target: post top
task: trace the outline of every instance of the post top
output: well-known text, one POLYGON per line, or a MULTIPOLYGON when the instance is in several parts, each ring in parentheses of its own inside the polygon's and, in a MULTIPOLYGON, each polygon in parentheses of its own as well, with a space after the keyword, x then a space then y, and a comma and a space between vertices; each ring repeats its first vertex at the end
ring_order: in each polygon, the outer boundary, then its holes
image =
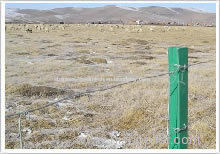
POLYGON ((189 49, 187 47, 181 46, 183 47, 179 46, 170 46, 172 47, 167 47, 169 48, 182 49, 189 49))

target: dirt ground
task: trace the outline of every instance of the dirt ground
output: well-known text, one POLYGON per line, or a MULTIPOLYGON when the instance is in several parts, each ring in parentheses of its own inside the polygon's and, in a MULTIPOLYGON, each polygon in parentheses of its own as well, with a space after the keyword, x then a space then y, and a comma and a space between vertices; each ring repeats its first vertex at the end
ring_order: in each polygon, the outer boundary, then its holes
MULTIPOLYGON (((191 149, 216 149, 216 67, 215 63, 216 55, 216 27, 182 27, 126 25, 19 25, 6 25, 6 115, 35 108, 63 98, 72 93, 114 85, 125 82, 121 79, 132 79, 168 72, 168 46, 184 46, 189 48, 189 64, 212 60, 208 63, 194 66, 189 69, 189 96, 188 100, 189 110, 189 137, 193 141, 187 145, 191 149)), ((23 148, 77 149, 92 148, 100 149, 104 148, 141 149, 159 149, 168 147, 166 142, 168 115, 168 75, 132 83, 111 89, 66 100, 38 111, 29 113, 21 118, 21 129, 23 141, 23 148), (150 142, 154 137, 163 138, 162 142, 150 142)), ((6 118, 6 148, 13 149, 20 148, 18 129, 18 116, 6 118)))

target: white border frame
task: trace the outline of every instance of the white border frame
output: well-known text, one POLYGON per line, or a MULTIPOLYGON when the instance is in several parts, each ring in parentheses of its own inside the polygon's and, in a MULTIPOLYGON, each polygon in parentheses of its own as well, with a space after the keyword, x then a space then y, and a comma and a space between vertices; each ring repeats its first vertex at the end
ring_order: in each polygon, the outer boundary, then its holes
POLYGON ((2 135, 1 142, 1 152, 6 153, 60 153, 64 153, 62 152, 69 153, 148 153, 146 152, 155 153, 189 153, 187 152, 194 153, 215 153, 219 152, 219 1, 163 1, 9 1, 3 0, 1 3, 1 39, 1 95, 1 124, 1 137, 2 135), (216 5, 216 149, 181 149, 181 151, 177 149, 176 150, 172 149, 173 150, 167 149, 112 149, 5 149, 5 4, 7 3, 101 3, 105 4, 110 3, 108 4, 115 3, 131 3, 129 4, 136 3, 215 3, 216 5))
POLYGON ((219 12, 220 2, 217 0, 216 5, 216 149, 219 153, 219 40, 220 42, 219 37, 219 12))
POLYGON ((5 3, 3 2, 1 2, 1 150, 2 152, 4 148, 5 150, 5 3))

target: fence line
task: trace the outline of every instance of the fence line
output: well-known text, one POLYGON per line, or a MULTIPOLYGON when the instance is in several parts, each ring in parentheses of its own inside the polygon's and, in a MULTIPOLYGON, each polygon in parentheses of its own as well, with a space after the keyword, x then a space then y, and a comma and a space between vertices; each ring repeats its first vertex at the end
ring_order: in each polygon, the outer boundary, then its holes
POLYGON ((166 72, 168 73, 163 73, 156 75, 150 76, 139 78, 135 80, 130 81, 107 87, 102 87, 98 89, 93 90, 89 89, 87 89, 87 90, 83 92, 79 92, 72 95, 66 97, 57 101, 49 103, 38 108, 34 109, 27 110, 22 112, 15 113, 6 115, 5 117, 7 118, 18 115, 23 114, 25 115, 31 112, 35 112, 34 111, 43 109, 54 104, 59 103, 63 101, 68 99, 75 98, 82 96, 86 94, 94 93, 100 91, 104 91, 118 87, 131 83, 139 81, 146 79, 148 79, 158 77, 164 76, 170 74, 174 72, 166 72))
MULTIPOLYGON (((202 120, 211 115, 209 114, 213 112, 217 109, 216 108, 212 108, 211 110, 210 108, 207 114, 204 115, 193 121, 187 124, 189 125, 185 126, 187 127, 188 130, 188 127, 194 124, 200 120, 202 120)), ((175 134, 176 133, 171 134, 167 133, 167 135, 162 138, 161 137, 161 141, 167 140, 168 141, 170 137, 171 136, 175 134)), ((156 145, 153 145, 149 147, 147 148, 150 149, 154 147, 156 145)), ((209 109, 207 107, 206 109, 203 110, 209 109)), ((165 119, 168 120, 168 118, 165 119)))
MULTIPOLYGON (((28 113, 43 109, 47 107, 61 102, 72 98, 76 98, 84 95, 94 93, 100 91, 104 91, 118 87, 132 83, 140 81, 145 79, 149 79, 158 77, 162 77, 163 76, 172 74, 176 72, 181 71, 179 66, 178 69, 174 71, 170 72, 162 73, 155 75, 143 77, 130 81, 126 82, 111 86, 107 87, 102 87, 98 89, 93 89, 95 90, 88 89, 83 92, 78 92, 74 94, 68 96, 64 98, 54 102, 49 103, 40 107, 34 109, 30 109, 25 111, 20 112, 6 115, 5 118, 7 118, 19 115, 18 123, 19 135, 20 147, 22 150, 23 146, 22 136, 21 127, 21 116, 24 115, 26 116, 28 113)), ((209 63, 209 62, 213 62, 215 60, 210 60, 208 61, 200 62, 192 64, 190 64, 187 66, 185 66, 185 69, 187 69, 192 66, 209 63)), ((196 121, 192 123, 190 123, 183 129, 187 129, 188 126, 196 122, 196 121)), ((168 136, 169 137, 173 134, 168 134, 166 137, 162 139, 167 139, 168 136)), ((200 118, 202 119, 205 117, 207 117, 207 115, 200 118)), ((182 129, 184 128, 180 128, 180 132, 182 129)))
MULTIPOLYGON (((107 87, 102 87, 98 89, 93 90, 89 89, 87 89, 87 90, 83 92, 79 92, 72 95, 66 97, 57 101, 49 103, 38 108, 28 110, 21 112, 10 114, 6 115, 5 118, 7 118, 18 115, 23 114, 25 115, 31 112, 33 112, 37 110, 40 110, 52 105, 59 103, 68 99, 75 98, 82 96, 86 94, 94 93, 100 91, 104 91, 118 87, 129 84, 131 83, 140 81, 146 79, 154 78, 163 76, 175 73, 173 72, 168 72, 159 74, 156 75, 148 76, 140 78, 130 81, 126 82, 111 86, 107 87)), ((208 63, 213 61, 215 60, 209 60, 211 61, 200 62, 188 65, 187 68, 191 67, 192 66, 208 63)), ((176 71, 178 71, 177 69, 176 71)))
POLYGON ((22 137, 21 126, 21 114, 19 115, 18 124, 19 134, 20 148, 23 149, 22 137))

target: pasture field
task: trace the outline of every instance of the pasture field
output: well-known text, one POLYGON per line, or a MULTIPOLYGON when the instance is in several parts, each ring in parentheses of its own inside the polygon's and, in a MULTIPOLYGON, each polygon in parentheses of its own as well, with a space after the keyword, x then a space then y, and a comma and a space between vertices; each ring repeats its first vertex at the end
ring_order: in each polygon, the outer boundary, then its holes
MULTIPOLYGON (((189 71, 189 95, 188 99, 189 111, 189 124, 188 129, 189 137, 193 141, 188 145, 188 149, 216 149, 216 143, 216 27, 197 27, 134 25, 51 25, 30 25, 6 24, 5 86, 6 96, 6 115, 36 108, 65 97, 73 93, 110 86, 122 83, 126 79, 135 79, 145 76, 150 76, 168 72, 168 46, 184 46, 189 48, 189 64, 212 60, 211 62, 190 67, 189 71)), ((66 100, 38 111, 32 112, 21 116, 21 129, 23 144, 23 148, 76 149, 85 149, 89 148, 96 149, 108 148, 137 149, 166 149, 168 145, 166 141, 168 116, 168 75, 131 83, 104 91, 97 92, 66 100), (159 137, 163 141, 157 142, 148 140, 159 137)), ((5 137, 6 148, 11 149, 20 148, 18 130, 18 115, 6 119, 5 137)))

